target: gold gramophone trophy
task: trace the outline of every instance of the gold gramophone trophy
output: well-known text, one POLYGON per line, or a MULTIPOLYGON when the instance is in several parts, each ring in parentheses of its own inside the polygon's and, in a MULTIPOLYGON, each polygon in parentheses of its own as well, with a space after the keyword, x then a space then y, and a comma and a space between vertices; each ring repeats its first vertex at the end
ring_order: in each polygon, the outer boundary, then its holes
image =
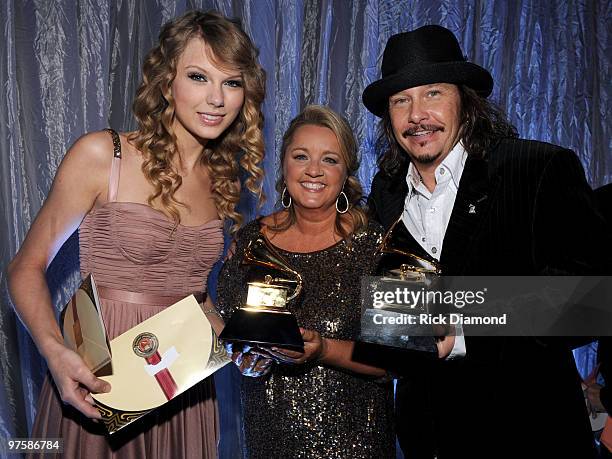
POLYGON ((441 275, 441 268, 435 260, 428 260, 417 255, 407 250, 409 242, 409 234, 400 217, 390 228, 384 236, 378 250, 383 256, 379 266, 379 271, 383 276, 398 279, 403 281, 418 282, 428 285, 438 276, 441 275))
POLYGON ((361 334, 360 340, 377 344, 437 354, 436 338, 449 333, 448 327, 441 325, 433 325, 424 320, 425 315, 432 316, 440 313, 439 305, 433 305, 427 301, 426 292, 437 287, 437 283, 441 280, 441 268, 435 260, 428 260, 409 251, 411 238, 400 217, 388 230, 377 250, 382 255, 378 269, 379 277, 371 278, 365 288, 366 292, 363 296, 361 334), (391 301, 383 300, 373 303, 372 298, 383 298, 382 292, 416 292, 423 301, 399 301, 400 299, 415 298, 407 295, 393 296, 396 300, 391 301))
POLYGON ((238 342, 266 347, 275 346, 302 351, 304 345, 295 316, 286 308, 286 304, 300 294, 304 282, 300 274, 288 266, 287 262, 274 248, 263 235, 259 235, 256 239, 250 242, 246 249, 242 264, 251 266, 248 277, 248 290, 246 302, 240 309, 233 314, 220 335, 220 339, 230 342, 238 342))

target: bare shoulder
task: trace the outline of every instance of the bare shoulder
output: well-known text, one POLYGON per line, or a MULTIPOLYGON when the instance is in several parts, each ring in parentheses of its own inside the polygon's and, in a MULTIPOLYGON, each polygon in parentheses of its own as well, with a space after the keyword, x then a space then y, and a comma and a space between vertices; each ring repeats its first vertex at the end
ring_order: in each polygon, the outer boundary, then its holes
POLYGON ((53 188, 62 188, 62 184, 69 185, 75 189, 85 193, 89 196, 97 196, 102 194, 107 188, 113 156, 113 139, 108 131, 96 131, 81 136, 67 152, 57 173, 53 188))
POLYGON ((108 132, 93 132, 78 139, 65 155, 56 174, 50 191, 31 227, 18 255, 22 259, 39 266, 44 270, 68 236, 74 232, 94 206, 105 199, 113 154, 112 139, 108 132))
POLYGON ((89 162, 93 167, 100 166, 110 165, 113 157, 113 141, 109 131, 96 131, 85 134, 78 139, 68 151, 66 157, 71 160, 78 161, 89 162))

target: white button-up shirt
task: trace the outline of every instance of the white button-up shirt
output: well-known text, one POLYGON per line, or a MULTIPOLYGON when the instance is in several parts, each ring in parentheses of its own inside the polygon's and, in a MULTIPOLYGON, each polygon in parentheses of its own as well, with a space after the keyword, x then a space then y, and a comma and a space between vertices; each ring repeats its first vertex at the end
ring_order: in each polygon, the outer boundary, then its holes
MULTIPOLYGON (((410 163, 406 179, 408 186, 408 193, 406 197, 402 216, 402 220, 408 230, 429 255, 439 261, 443 247, 443 242, 455 201, 461 177, 467 157, 467 153, 459 141, 434 171, 436 182, 433 192, 429 191, 422 181, 419 173, 413 163, 410 163)), ((461 328, 457 326, 457 332, 453 349, 447 358, 450 359, 466 355, 465 340, 461 328)))

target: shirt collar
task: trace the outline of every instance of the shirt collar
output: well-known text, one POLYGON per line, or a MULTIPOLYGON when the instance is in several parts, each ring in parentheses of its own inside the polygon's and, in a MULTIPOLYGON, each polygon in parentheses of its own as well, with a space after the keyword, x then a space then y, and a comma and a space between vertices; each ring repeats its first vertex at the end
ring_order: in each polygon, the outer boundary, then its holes
POLYGON ((465 164, 467 157, 467 153, 461 143, 459 141, 442 162, 440 166, 436 169, 436 173, 438 173, 441 167, 445 167, 450 173, 456 187, 459 188, 459 183, 465 164))

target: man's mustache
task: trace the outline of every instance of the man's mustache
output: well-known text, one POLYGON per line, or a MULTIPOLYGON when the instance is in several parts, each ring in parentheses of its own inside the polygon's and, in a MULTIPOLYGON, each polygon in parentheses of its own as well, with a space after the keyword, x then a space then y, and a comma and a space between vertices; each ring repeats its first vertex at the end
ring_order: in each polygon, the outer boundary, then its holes
POLYGON ((413 135, 419 131, 433 131, 431 132, 440 131, 444 132, 444 128, 440 126, 434 125, 419 125, 417 126, 411 127, 407 129, 402 132, 402 137, 405 138, 413 135))

